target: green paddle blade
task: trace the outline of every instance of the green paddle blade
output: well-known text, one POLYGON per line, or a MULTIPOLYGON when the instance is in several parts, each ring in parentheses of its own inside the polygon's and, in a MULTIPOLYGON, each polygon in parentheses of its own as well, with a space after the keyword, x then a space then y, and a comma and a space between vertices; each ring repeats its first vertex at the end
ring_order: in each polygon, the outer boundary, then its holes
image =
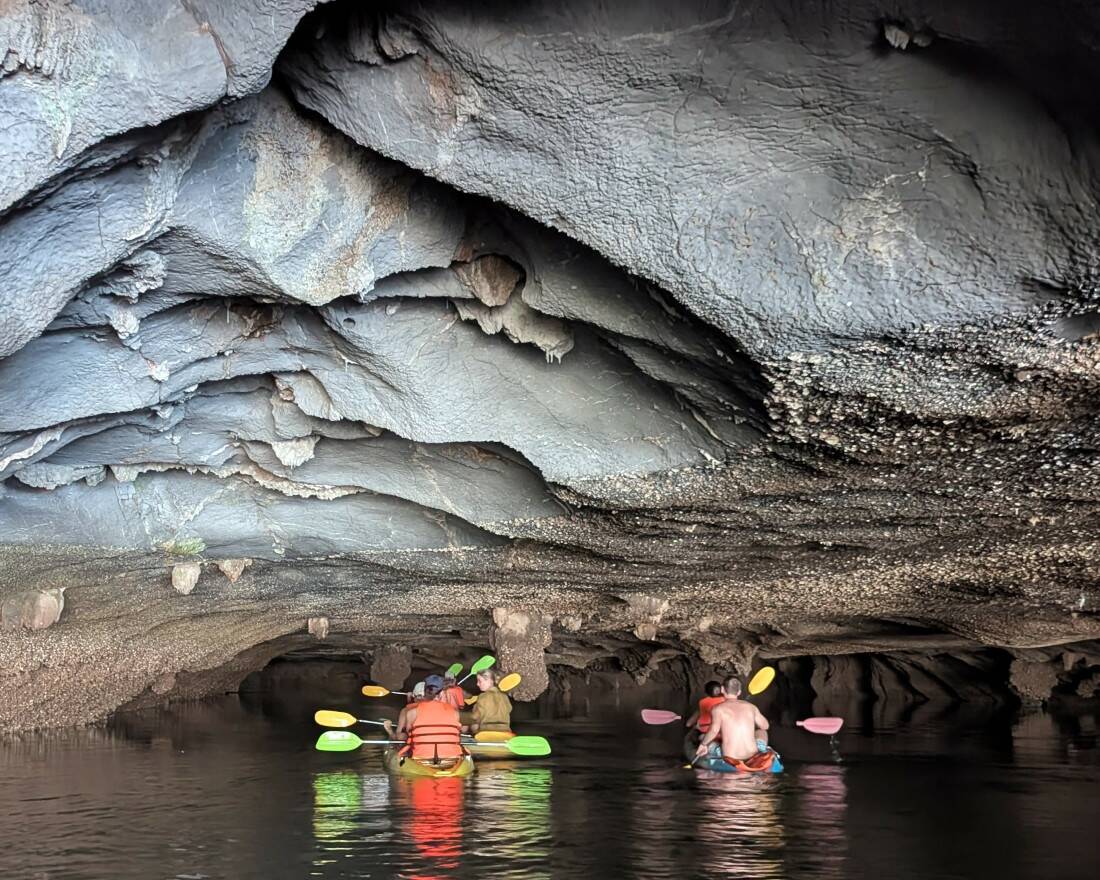
POLYGON ((327 731, 321 734, 315 745, 316 750, 332 752, 343 752, 352 751, 360 747, 364 741, 353 732, 340 730, 342 731, 327 731))
POLYGON ((445 674, 446 677, 457 677, 463 668, 463 664, 459 663, 454 663, 446 669, 445 674))
POLYGON ((549 755, 551 751, 550 743, 542 736, 516 736, 504 743, 511 753, 518 755, 536 757, 549 755))
POLYGON ((475 675, 494 666, 496 659, 491 655, 485 655, 478 659, 470 668, 470 673, 475 675))

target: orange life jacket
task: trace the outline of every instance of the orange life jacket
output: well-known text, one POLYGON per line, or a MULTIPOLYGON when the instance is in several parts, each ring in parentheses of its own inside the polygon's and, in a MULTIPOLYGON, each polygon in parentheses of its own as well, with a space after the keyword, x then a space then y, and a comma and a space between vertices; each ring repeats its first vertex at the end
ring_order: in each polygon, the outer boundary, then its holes
POLYGON ((461 726, 458 711, 452 706, 437 700, 429 700, 416 705, 414 718, 409 726, 407 746, 402 750, 403 754, 408 754, 410 750, 412 758, 420 760, 449 759, 461 756, 463 752, 460 742, 461 726))
POLYGON ((711 713, 713 708, 725 700, 723 696, 705 697, 699 700, 698 705, 699 716, 695 726, 700 732, 704 733, 708 732, 712 720, 711 713))
POLYGON ((441 693, 439 700, 458 709, 464 709, 466 696, 464 691, 459 685, 455 685, 448 688, 441 693))

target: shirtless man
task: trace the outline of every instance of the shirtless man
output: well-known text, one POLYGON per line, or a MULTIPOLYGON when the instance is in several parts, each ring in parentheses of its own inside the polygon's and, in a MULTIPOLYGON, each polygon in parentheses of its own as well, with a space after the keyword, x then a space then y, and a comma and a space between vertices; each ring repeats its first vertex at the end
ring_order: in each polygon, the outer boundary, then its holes
POLYGON ((697 758, 706 755, 709 750, 714 757, 724 757, 741 760, 746 760, 761 751, 757 741, 762 741, 766 749, 769 723, 753 704, 740 701, 741 683, 736 677, 729 677, 722 682, 723 701, 711 710, 711 723, 696 752, 697 758), (711 746, 717 740, 721 745, 720 749, 711 746))

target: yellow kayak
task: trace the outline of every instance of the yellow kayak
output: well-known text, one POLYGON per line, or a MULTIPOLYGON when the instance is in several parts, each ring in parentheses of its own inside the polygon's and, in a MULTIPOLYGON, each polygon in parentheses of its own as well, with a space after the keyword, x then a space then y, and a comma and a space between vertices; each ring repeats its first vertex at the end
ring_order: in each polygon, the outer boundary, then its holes
POLYGON ((469 776, 474 772, 475 766, 471 756, 465 755, 457 759, 441 760, 438 764, 431 761, 420 761, 409 758, 402 760, 395 749, 385 749, 383 756, 384 765, 388 773, 404 777, 423 778, 460 778, 469 776))
POLYGON ((515 759, 523 756, 518 756, 508 750, 504 743, 517 735, 511 731, 481 731, 473 737, 466 735, 462 737, 464 743, 471 743, 476 742, 480 744, 469 750, 476 759, 515 759), (500 744, 496 748, 491 744, 500 744))

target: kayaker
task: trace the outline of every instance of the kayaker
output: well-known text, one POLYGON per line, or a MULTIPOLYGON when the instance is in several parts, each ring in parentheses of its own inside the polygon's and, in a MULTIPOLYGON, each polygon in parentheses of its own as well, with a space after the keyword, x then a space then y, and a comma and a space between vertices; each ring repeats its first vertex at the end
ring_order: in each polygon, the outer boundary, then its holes
POLYGON ((721 690, 723 701, 711 709, 711 725, 696 750, 696 757, 707 755, 724 758, 728 761, 744 761, 758 754, 768 751, 767 741, 768 721, 754 705, 740 700, 742 682, 734 676, 723 680, 721 690))
POLYGON ((425 681, 417 682, 412 691, 408 696, 406 705, 400 710, 397 721, 396 726, 388 719, 383 719, 383 725, 389 739, 407 739, 407 713, 413 706, 425 698, 425 681))
POLYGON ((708 733, 711 722, 711 710, 724 701, 721 684, 716 681, 708 681, 704 688, 704 695, 698 702, 696 711, 687 719, 686 724, 689 730, 693 729, 700 734, 708 733))
POLYGON ((497 686, 498 678, 494 670, 490 669, 479 672, 476 679, 478 688, 481 694, 471 710, 469 728, 474 735, 480 731, 492 731, 511 732, 510 717, 512 706, 510 699, 497 686))
POLYGON ((430 675, 425 680, 424 700, 407 708, 406 722, 407 726, 407 744, 401 751, 416 760, 437 762, 461 757, 464 753, 460 743, 461 727, 458 710, 440 699, 443 688, 443 678, 437 675, 430 675))
POLYGON ((466 696, 463 688, 457 684, 456 677, 452 674, 446 674, 443 676, 444 688, 440 697, 441 700, 453 706, 460 711, 465 708, 466 696))

